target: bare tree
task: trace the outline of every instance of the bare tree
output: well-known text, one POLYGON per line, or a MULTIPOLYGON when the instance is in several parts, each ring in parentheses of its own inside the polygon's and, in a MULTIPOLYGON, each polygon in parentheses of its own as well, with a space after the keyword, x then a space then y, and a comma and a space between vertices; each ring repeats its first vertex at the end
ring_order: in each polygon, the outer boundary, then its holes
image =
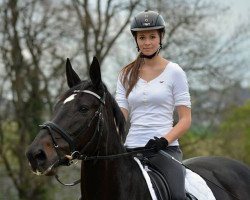
MULTIPOLYGON (((51 186, 51 182, 45 179, 38 179, 31 174, 25 155, 26 147, 35 136, 38 131, 38 125, 43 119, 52 109, 52 102, 54 97, 49 89, 48 82, 49 76, 46 75, 43 69, 43 60, 45 52, 50 48, 53 48, 53 37, 48 37, 51 33, 50 21, 53 11, 53 9, 48 1, 18 1, 6 0, 1 3, 1 17, 2 21, 1 26, 0 42, 1 50, 1 65, 3 73, 1 79, 1 110, 3 111, 0 115, 1 154, 2 160, 9 177, 13 183, 20 199, 44 199, 46 194, 45 190, 51 186), (45 101, 48 109, 43 109, 45 101), (3 100, 7 104, 2 104, 3 100)), ((62 59, 54 58, 52 59, 57 60, 58 64, 54 66, 53 70, 48 71, 51 73, 62 65, 62 59)))
POLYGON ((137 6, 140 2, 140 0, 119 1, 111 0, 105 1, 98 0, 94 1, 84 0, 73 0, 73 8, 75 11, 77 16, 78 24, 80 24, 80 29, 81 39, 83 47, 83 53, 88 67, 90 63, 91 56, 95 55, 98 57, 100 64, 105 59, 116 41, 124 31, 130 21, 132 15, 137 6))

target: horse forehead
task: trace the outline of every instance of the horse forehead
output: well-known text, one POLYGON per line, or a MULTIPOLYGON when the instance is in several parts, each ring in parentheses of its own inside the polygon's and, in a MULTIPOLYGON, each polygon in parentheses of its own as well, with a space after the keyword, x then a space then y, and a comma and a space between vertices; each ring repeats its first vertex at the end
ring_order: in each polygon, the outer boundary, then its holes
POLYGON ((70 96, 65 99, 63 103, 66 104, 66 103, 71 101, 75 99, 75 96, 78 94, 71 94, 70 96))

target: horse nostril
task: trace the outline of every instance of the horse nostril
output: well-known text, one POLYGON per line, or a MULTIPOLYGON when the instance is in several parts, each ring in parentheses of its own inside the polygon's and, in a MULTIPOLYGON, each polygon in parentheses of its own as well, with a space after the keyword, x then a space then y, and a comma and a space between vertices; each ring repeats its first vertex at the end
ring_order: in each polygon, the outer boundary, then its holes
POLYGON ((46 155, 44 151, 42 150, 38 150, 38 151, 34 156, 35 159, 41 161, 47 160, 46 159, 46 155))

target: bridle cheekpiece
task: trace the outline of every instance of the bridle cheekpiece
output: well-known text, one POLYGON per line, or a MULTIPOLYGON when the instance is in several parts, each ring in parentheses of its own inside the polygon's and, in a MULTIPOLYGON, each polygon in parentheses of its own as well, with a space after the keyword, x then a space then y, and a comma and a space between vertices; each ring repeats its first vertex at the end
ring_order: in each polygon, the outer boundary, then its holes
POLYGON ((102 110, 103 112, 103 107, 105 104, 106 92, 104 92, 103 97, 100 96, 94 92, 89 90, 74 90, 73 94, 74 93, 86 93, 91 95, 97 98, 101 103, 98 109, 93 116, 84 131, 89 128, 93 120, 97 117, 98 117, 97 123, 94 134, 93 135, 91 139, 84 148, 80 151, 76 149, 76 145, 75 138, 73 138, 69 132, 65 130, 55 123, 51 121, 48 121, 41 125, 40 124, 41 129, 47 129, 49 133, 53 143, 54 148, 55 148, 59 158, 58 163, 54 166, 63 165, 70 165, 72 160, 76 159, 80 159, 80 157, 85 157, 87 156, 82 154, 87 147, 92 143, 97 133, 98 132, 102 132, 103 117, 102 110), (70 150, 70 155, 66 155, 61 152, 55 138, 53 131, 57 133, 68 143, 70 150))

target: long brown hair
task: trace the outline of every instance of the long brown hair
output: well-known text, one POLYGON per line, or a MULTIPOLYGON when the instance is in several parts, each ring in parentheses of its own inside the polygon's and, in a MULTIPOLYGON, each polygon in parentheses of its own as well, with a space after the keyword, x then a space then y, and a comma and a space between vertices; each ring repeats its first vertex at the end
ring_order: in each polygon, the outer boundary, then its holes
MULTIPOLYGON (((140 68, 144 61, 144 57, 143 59, 142 54, 139 50, 139 48, 137 42, 137 32, 133 32, 133 34, 139 53, 136 59, 135 60, 124 67, 121 72, 121 79, 122 83, 126 90, 126 99, 130 93, 137 82, 139 78, 139 72, 140 68)), ((165 29, 158 29, 157 31, 159 35, 160 39, 160 50, 162 47, 162 38, 163 38, 165 33, 165 29)))
POLYGON ((139 54, 135 60, 124 67, 121 72, 121 79, 122 83, 126 90, 126 97, 128 97, 128 96, 137 82, 139 78, 139 70, 143 62, 143 58, 141 57, 141 53, 139 53, 139 54))

